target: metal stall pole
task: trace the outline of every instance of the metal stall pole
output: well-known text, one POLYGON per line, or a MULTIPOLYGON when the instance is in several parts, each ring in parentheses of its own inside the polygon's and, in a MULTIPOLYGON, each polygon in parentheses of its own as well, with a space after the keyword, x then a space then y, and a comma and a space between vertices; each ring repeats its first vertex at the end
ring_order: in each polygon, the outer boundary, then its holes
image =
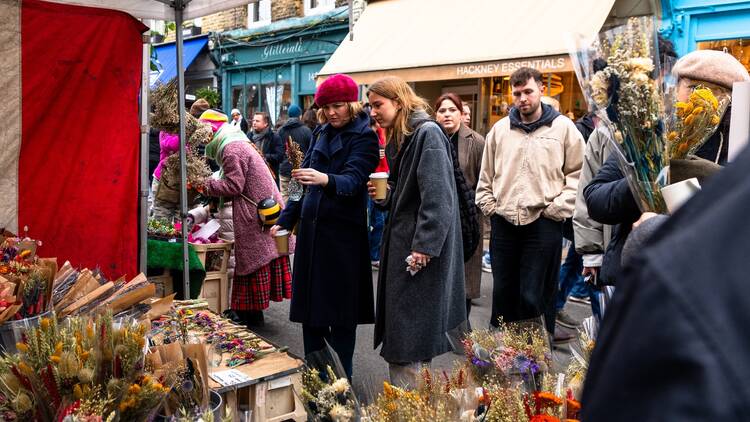
POLYGON ((148 213, 149 209, 148 205, 149 187, 148 181, 149 136, 149 126, 148 122, 149 112, 149 105, 148 98, 150 75, 150 36, 144 33, 143 38, 141 91, 140 96, 141 147, 140 162, 140 180, 139 199, 140 203, 139 234, 139 271, 145 275, 147 271, 147 231, 148 213))
POLYGON ((179 126, 180 152, 180 215, 182 224, 183 270, 184 299, 190 299, 190 287, 189 264, 187 219, 188 214, 187 193, 185 121, 185 88, 183 54, 183 35, 182 30, 184 6, 186 2, 183 0, 175 0, 173 6, 175 13, 176 39, 176 56, 178 87, 178 104, 179 126))

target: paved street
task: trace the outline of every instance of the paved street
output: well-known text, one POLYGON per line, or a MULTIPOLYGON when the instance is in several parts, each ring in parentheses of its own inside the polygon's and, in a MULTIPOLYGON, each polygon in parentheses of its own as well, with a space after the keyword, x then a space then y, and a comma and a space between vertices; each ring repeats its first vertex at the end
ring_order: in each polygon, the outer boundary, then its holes
MULTIPOLYGON (((388 378, 387 363, 379 356, 379 350, 372 350, 373 338, 373 324, 358 327, 357 344, 354 357, 354 386, 359 398, 365 402, 370 402, 382 389, 382 382, 388 378)), ((270 307, 265 314, 265 326, 254 331, 280 345, 289 346, 291 352, 299 356, 303 356, 302 330, 300 324, 288 321, 289 301, 281 303, 272 302, 270 307)), ((482 281, 481 298, 475 300, 470 319, 473 327, 479 327, 488 326, 491 304, 492 282, 491 274, 483 273, 482 281)), ((433 368, 452 368, 454 362, 464 357, 451 353, 447 353, 436 358, 433 362, 433 368)), ((576 320, 581 320, 591 314, 590 307, 575 303, 569 302, 566 309, 576 320)), ((566 363, 570 356, 569 345, 563 345, 555 350, 555 359, 560 364, 566 363)), ((377 282, 377 272, 373 272, 373 281, 377 282)))

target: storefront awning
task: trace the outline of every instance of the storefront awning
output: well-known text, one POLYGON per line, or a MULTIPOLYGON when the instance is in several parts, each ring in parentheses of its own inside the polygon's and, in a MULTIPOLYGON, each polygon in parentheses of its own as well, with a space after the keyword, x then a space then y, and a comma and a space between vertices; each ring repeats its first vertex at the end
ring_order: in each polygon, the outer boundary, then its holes
POLYGON ((385 0, 370 3, 354 26, 354 40, 345 39, 320 72, 320 76, 344 73, 351 75, 359 84, 368 84, 385 75, 399 76, 408 81, 446 80, 508 75, 518 68, 525 66, 534 67, 543 72, 571 71, 572 67, 567 54, 566 33, 580 33, 588 36, 598 32, 612 8, 614 0, 528 0, 524 2, 488 0, 385 0))
MULTIPOLYGON (((164 84, 175 78, 177 73, 176 54, 176 47, 174 42, 160 45, 154 47, 156 57, 154 61, 158 70, 151 71, 150 82, 151 89, 158 84, 164 84)), ((191 64, 206 45, 208 41, 208 35, 203 35, 193 38, 184 40, 183 61, 185 69, 188 69, 191 64)))

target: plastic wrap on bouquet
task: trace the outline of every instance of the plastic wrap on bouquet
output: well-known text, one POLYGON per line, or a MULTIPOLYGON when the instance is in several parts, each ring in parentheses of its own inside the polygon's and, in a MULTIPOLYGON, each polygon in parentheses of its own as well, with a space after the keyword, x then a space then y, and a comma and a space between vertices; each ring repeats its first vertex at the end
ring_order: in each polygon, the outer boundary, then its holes
POLYGON ((362 414, 360 405, 355 395, 336 352, 327 344, 325 349, 309 354, 305 358, 307 367, 302 376, 302 391, 297 391, 308 413, 308 420, 315 421, 336 421, 347 422, 360 420, 362 414))
POLYGON ((622 171, 627 176, 630 187, 642 211, 665 212, 666 208, 659 189, 668 183, 668 149, 665 125, 665 103, 670 104, 672 89, 665 89, 665 85, 672 84, 660 63, 654 17, 629 18, 627 24, 601 33, 592 38, 577 36, 571 37, 570 54, 582 89, 588 100, 590 109, 596 111, 603 123, 609 127, 622 171))

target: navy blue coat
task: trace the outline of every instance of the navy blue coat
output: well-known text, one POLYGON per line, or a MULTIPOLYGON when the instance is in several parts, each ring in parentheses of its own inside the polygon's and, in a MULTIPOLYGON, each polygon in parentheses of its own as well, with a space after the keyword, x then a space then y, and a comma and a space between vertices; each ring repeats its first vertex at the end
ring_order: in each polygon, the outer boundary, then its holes
POLYGON ((599 276, 599 281, 606 285, 616 285, 617 278, 621 276, 621 259, 622 249, 632 228, 632 224, 640 218, 641 212, 630 190, 628 183, 618 165, 617 158, 614 154, 608 158, 595 176, 584 190, 584 195, 589 215, 594 220, 602 224, 615 225, 612 238, 607 248, 599 276))
POLYGON ((373 288, 368 239, 367 204, 367 181, 379 162, 379 148, 377 135, 369 128, 369 117, 363 113, 339 131, 327 124, 318 127, 313 134, 313 140, 301 168, 313 168, 328 175, 329 181, 327 187, 309 186, 301 201, 290 201, 282 213, 278 224, 288 230, 297 225, 297 241, 293 272, 293 282, 290 320, 318 327, 335 326, 347 326, 374 322, 373 288))

